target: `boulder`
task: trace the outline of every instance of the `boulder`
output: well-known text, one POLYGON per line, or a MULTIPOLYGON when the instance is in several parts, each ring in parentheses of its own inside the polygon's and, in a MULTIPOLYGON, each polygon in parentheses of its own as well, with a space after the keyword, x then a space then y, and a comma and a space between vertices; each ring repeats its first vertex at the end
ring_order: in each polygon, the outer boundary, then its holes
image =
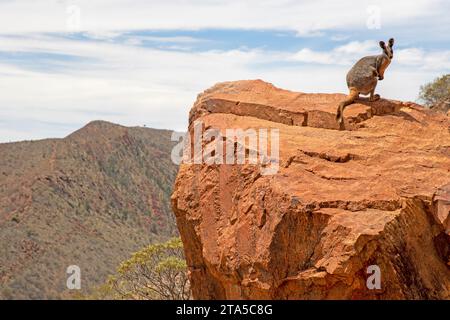
POLYGON ((189 119, 191 136, 195 122, 201 121, 203 128, 215 128, 225 135, 226 129, 277 129, 279 134, 279 169, 273 174, 261 174, 262 164, 197 164, 187 163, 181 164, 172 196, 172 205, 184 245, 194 299, 450 299, 450 118, 413 103, 381 99, 375 103, 362 98, 345 109, 345 129, 340 131, 335 119, 337 104, 344 98, 343 94, 312 94, 287 91, 260 80, 220 83, 200 94, 191 110, 189 119), (374 276, 379 276, 380 286, 373 286, 374 276))

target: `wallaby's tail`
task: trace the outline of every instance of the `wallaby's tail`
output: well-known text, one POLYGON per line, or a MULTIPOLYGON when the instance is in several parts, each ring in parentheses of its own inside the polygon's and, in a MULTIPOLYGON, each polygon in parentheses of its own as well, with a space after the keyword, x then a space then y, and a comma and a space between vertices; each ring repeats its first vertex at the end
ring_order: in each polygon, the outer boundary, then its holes
POLYGON ((336 120, 340 123, 344 122, 343 121, 343 112, 346 106, 350 105, 351 104, 357 99, 359 94, 358 91, 354 90, 355 89, 350 89, 350 92, 346 99, 341 102, 340 103, 337 109, 336 118, 336 120))

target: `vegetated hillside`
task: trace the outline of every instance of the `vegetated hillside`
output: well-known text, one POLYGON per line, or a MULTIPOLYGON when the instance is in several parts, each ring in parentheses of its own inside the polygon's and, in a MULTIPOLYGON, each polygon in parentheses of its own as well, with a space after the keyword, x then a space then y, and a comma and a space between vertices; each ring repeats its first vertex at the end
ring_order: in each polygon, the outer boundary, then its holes
POLYGON ((21 298, 55 298, 68 297, 69 291, 66 287, 68 265, 78 265, 81 270, 81 292, 85 292, 94 285, 102 283, 107 275, 113 273, 119 263, 128 258, 129 254, 154 241, 161 241, 178 234, 170 206, 170 194, 178 167, 169 159, 174 142, 170 141, 171 131, 136 127, 129 128, 101 121, 95 121, 63 139, 52 139, 30 142, 0 144, 0 299, 21 298))

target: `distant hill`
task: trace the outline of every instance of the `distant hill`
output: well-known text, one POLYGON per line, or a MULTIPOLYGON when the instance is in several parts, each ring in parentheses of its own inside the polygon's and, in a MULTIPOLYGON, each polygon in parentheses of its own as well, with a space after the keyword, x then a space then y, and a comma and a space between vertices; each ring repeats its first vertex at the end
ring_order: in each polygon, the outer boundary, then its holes
POLYGON ((94 121, 63 139, 50 139, 37 141, 0 144, 0 299, 55 299, 68 296, 66 268, 70 265, 78 265, 81 269, 81 291, 85 292, 93 286, 102 283, 107 275, 113 273, 118 264, 129 257, 130 253, 154 241, 160 241, 178 234, 170 205, 170 196, 177 169, 170 159, 171 150, 174 143, 170 141, 171 131, 137 127, 129 128, 102 121, 94 121))

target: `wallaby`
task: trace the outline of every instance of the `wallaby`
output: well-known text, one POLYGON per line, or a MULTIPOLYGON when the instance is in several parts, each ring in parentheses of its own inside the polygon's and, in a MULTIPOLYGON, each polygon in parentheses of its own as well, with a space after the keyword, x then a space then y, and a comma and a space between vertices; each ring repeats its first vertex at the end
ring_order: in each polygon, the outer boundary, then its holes
POLYGON ((360 93, 364 95, 370 94, 369 101, 375 101, 380 99, 379 95, 374 93, 378 80, 384 80, 384 72, 389 65, 393 57, 393 51, 394 39, 392 38, 388 40, 388 45, 387 47, 384 41, 380 41, 379 44, 383 51, 380 55, 368 56, 362 58, 351 68, 346 77, 347 85, 349 89, 349 93, 346 99, 339 104, 337 111, 336 118, 341 125, 343 122, 343 112, 345 107, 355 102, 360 93))

